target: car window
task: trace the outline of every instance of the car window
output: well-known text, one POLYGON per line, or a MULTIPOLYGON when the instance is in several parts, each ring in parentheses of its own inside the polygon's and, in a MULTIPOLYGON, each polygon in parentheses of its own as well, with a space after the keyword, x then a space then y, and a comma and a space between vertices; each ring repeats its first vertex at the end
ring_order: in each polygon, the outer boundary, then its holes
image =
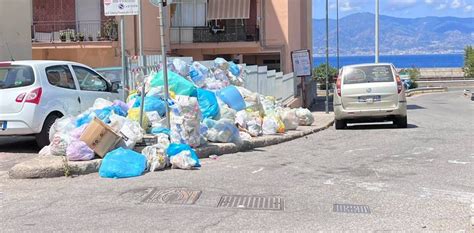
POLYGON ((76 88, 76 84, 75 86, 74 80, 68 66, 66 65, 58 65, 54 66, 51 66, 46 68, 46 73, 48 81, 51 85, 56 86, 62 88, 71 89, 75 90, 76 88))
POLYGON ((353 67, 345 68, 343 72, 343 83, 346 84, 371 83, 376 82, 393 82, 394 80, 392 71, 391 66, 385 65, 383 66, 369 66, 353 67))
POLYGON ((78 80, 79 84, 81 90, 92 91, 101 91, 106 92, 108 89, 107 82, 101 77, 96 73, 89 69, 83 67, 77 66, 73 66, 73 69, 75 73, 78 80))
POLYGON ((0 89, 4 89, 21 87, 28 86, 33 84, 35 80, 34 73, 32 68, 28 66, 18 65, 11 65, 13 66, 4 67, 0 67, 0 89))

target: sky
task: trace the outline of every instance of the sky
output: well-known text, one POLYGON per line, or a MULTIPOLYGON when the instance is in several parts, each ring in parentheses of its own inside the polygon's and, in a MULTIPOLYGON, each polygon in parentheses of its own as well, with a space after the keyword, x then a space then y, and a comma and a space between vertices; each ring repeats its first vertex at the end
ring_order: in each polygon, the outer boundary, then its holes
MULTIPOLYGON (((380 14, 404 18, 415 18, 429 16, 444 16, 467 17, 474 17, 474 0, 379 0, 380 8, 380 14)), ((369 12, 374 13, 375 9, 375 0, 339 0, 339 17, 343 17, 354 13, 365 12, 369 12)), ((313 18, 321 19, 326 17, 326 0, 313 0, 313 18)), ((336 0, 329 0, 329 18, 336 18, 336 0)))

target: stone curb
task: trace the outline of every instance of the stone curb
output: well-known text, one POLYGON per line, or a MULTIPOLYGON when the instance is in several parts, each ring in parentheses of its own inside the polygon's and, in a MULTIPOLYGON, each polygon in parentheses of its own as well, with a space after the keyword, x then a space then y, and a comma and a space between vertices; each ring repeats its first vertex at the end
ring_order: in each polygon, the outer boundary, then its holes
MULTIPOLYGON (((55 156, 40 156, 16 165, 10 169, 8 173, 10 178, 15 179, 22 179, 45 178, 60 177, 65 176, 66 166, 68 168, 70 175, 74 176, 88 174, 98 172, 102 159, 96 159, 89 161, 70 161, 66 164, 63 159, 63 157, 55 156)), ((256 148, 269 146, 293 140, 314 133, 321 131, 330 127, 334 121, 332 120, 322 127, 310 126, 300 126, 297 130, 289 131, 285 134, 279 135, 272 135, 253 138, 238 145, 231 143, 210 143, 203 147, 195 148, 196 152, 200 158, 207 158, 212 155, 219 155, 235 153, 242 151, 248 151, 256 148)))
POLYGON ((445 92, 449 89, 446 87, 427 87, 423 88, 419 88, 408 90, 405 92, 407 97, 410 97, 416 95, 427 93, 441 92, 445 92))

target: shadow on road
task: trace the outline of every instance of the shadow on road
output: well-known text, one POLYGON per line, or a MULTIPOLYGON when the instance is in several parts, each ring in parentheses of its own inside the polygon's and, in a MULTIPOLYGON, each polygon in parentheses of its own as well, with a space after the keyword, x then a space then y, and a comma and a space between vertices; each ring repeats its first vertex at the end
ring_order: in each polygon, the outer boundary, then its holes
MULTIPOLYGON (((404 129, 402 128, 398 128, 394 125, 389 123, 376 123, 370 124, 366 123, 362 124, 351 124, 349 123, 346 129, 349 130, 368 130, 387 129, 404 129)), ((409 129, 418 128, 418 126, 412 124, 408 124, 408 127, 405 129, 409 129)))
POLYGON ((38 153, 40 149, 36 144, 35 139, 34 137, 28 136, 16 137, 11 136, 7 137, 0 137, 0 153, 2 152, 13 153, 38 153))
MULTIPOLYGON (((313 112, 325 112, 325 103, 326 97, 324 96, 318 96, 315 98, 315 102, 313 103, 309 109, 313 112)), ((329 109, 329 112, 333 112, 333 97, 331 96, 329 96, 329 101, 328 105, 329 109)))

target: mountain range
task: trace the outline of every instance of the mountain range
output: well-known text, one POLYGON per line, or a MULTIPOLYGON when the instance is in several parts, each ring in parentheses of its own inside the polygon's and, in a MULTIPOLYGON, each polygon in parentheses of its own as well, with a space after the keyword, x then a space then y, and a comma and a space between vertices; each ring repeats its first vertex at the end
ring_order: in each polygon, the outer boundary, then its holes
MULTIPOLYGON (((380 54, 429 54, 452 53, 461 53, 466 45, 474 45, 474 18, 441 17, 405 18, 400 18, 380 15, 379 23, 380 27, 380 54)), ((375 33, 375 15, 371 13, 356 13, 339 19, 339 42, 341 55, 368 55, 374 53, 375 41, 374 37, 375 33)), ((313 45, 315 55, 325 55, 326 23, 325 19, 313 19, 313 45)), ((335 19, 329 19, 329 41, 330 53, 334 54, 336 50, 336 39, 337 32, 335 19)))

